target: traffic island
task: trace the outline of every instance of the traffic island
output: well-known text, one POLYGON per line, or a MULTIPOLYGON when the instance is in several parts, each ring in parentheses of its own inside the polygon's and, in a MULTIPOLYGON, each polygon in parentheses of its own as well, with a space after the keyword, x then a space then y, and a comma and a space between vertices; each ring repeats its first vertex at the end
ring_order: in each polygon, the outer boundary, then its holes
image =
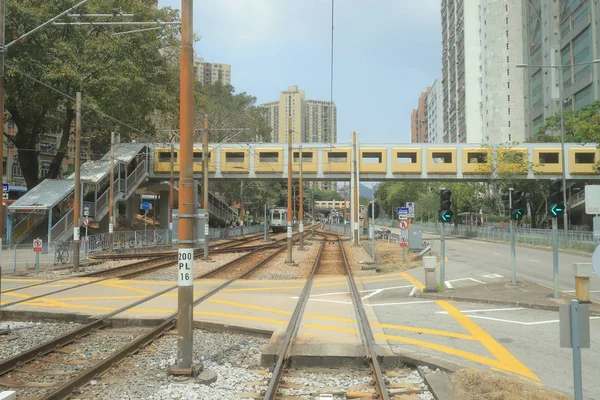
MULTIPOLYGON (((427 299, 482 303, 489 304, 493 304, 553 311, 558 311, 561 304, 568 304, 576 297, 570 294, 561 292, 561 298, 557 299, 553 299, 553 289, 545 286, 530 282, 522 281, 515 285, 508 280, 503 280, 500 282, 490 283, 483 285, 479 285, 459 287, 439 293, 427 292, 417 292, 416 297, 427 299)), ((593 302, 590 305, 590 315, 600 315, 600 304, 593 302)))

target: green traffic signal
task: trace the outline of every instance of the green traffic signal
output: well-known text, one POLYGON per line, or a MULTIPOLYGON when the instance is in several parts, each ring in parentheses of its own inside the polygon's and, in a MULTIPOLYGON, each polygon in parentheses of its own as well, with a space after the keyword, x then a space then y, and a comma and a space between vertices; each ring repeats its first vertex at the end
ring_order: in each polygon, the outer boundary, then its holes
POLYGON ((557 217, 562 215, 564 213, 565 209, 565 208, 564 204, 560 203, 555 203, 557 204, 551 204, 548 209, 549 214, 553 217, 557 217))
POLYGON ((440 211, 440 215, 439 218, 440 222, 447 222, 451 221, 453 217, 453 212, 450 210, 446 210, 448 211, 440 211))
POLYGON ((525 214, 524 210, 520 209, 516 209, 511 211, 511 218, 516 221, 518 221, 522 220, 525 215, 525 214))

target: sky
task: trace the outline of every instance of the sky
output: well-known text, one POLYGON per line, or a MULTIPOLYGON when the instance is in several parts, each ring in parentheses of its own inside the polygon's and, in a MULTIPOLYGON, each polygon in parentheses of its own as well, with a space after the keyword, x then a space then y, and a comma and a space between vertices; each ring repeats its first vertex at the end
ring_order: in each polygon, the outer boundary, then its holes
MULTIPOLYGON (((338 142, 349 142, 351 131, 359 131, 361 143, 408 143, 410 132, 410 114, 417 105, 419 94, 441 76, 441 29, 439 0, 336 0, 334 15, 334 59, 333 100, 336 104, 338 115, 338 142)), ((280 92, 295 84, 305 91, 307 99, 330 101, 331 14, 331 0, 195 0, 194 5, 194 32, 202 39, 195 44, 195 55, 209 62, 232 64, 232 84, 238 93, 245 92, 257 98, 258 104, 278 100, 280 92)), ((159 6, 180 9, 181 0, 159 0, 159 6)))

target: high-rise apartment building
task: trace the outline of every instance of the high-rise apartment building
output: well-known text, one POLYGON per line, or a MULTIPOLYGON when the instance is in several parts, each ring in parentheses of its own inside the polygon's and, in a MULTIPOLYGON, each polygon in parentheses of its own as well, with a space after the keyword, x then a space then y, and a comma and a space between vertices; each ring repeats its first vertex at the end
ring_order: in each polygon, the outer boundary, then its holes
MULTIPOLYGON (((558 2, 545 2, 541 0, 523 1, 524 43, 524 57, 523 61, 515 60, 515 64, 520 64, 556 66, 560 65, 560 29, 559 12, 560 6, 558 2)), ((555 68, 530 67, 524 70, 524 85, 526 97, 525 102, 525 136, 529 138, 535 135, 540 127, 544 124, 545 119, 559 112, 560 100, 560 71, 555 68)))
POLYGON ((428 134, 427 111, 427 97, 431 88, 429 86, 426 91, 421 93, 418 102, 418 107, 413 110, 411 117, 411 132, 410 143, 428 143, 428 134))
POLYGON ((444 114, 443 121, 443 142, 456 143, 503 143, 525 140, 524 94, 522 82, 523 71, 515 67, 521 61, 523 53, 523 12, 521 0, 442 0, 442 90, 444 114))
POLYGON ((479 15, 479 0, 442 0, 441 5, 442 40, 442 76, 444 117, 443 130, 443 142, 449 143, 466 142, 481 142, 481 118, 480 57, 481 49, 479 15))
POLYGON ((228 85, 231 85, 231 65, 227 64, 204 62, 204 58, 195 58, 194 63, 194 77, 196 81, 200 81, 204 84, 212 84, 218 82, 228 85))
POLYGON ((442 98, 443 94, 441 80, 436 79, 430 88, 427 93, 426 106, 427 134, 427 142, 432 143, 442 143, 443 129, 443 105, 442 98))
POLYGON ((337 139, 337 112, 335 104, 328 101, 306 100, 305 93, 296 86, 290 86, 287 91, 281 91, 279 101, 261 104, 267 122, 272 129, 272 140, 276 143, 287 143, 288 138, 289 120, 291 120, 292 139, 294 143, 335 143, 337 139))
POLYGON ((306 136, 303 140, 308 143, 337 143, 337 112, 335 104, 327 101, 307 100, 306 103, 306 136))

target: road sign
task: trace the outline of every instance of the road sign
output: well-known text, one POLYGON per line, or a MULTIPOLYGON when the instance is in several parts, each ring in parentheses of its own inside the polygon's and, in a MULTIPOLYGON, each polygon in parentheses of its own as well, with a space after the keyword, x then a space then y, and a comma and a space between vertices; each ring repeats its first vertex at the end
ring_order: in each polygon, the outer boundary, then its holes
POLYGON ((250 213, 248 210, 244 213, 247 215, 251 214, 250 213))
POLYGON ((83 211, 85 217, 89 216, 90 206, 89 204, 84 204, 83 207, 83 211))
POLYGON ((592 257, 592 266, 594 271, 599 278, 600 276, 600 246, 597 246, 595 250, 592 257))
POLYGON ((595 215, 600 214, 600 185, 585 185, 585 210, 586 214, 595 215))
POLYGON ((41 253, 42 251, 43 243, 42 239, 38 238, 33 240, 33 251, 37 253, 41 253))
POLYGON ((150 209, 151 208, 151 204, 148 202, 143 202, 142 205, 142 209, 146 211, 150 209))
POLYGON ((3 188, 3 193, 8 193, 10 190, 10 185, 8 183, 4 183, 2 184, 3 188))
POLYGON ((9 198, 9 193, 7 192, 3 192, 3 194, 2 199, 4 200, 8 200, 9 198))
POLYGON ((406 220, 399 220, 398 224, 398 228, 402 230, 407 230, 408 228, 408 221, 406 220))
POLYGON ((89 220, 88 218, 84 218, 83 221, 83 226, 86 227, 89 225, 89 220))
POLYGON ((408 245, 408 241, 407 237, 403 236, 402 235, 399 239, 400 247, 407 247, 408 245))
POLYGON ((409 218, 415 218, 415 203, 413 202, 407 202, 405 207, 409 209, 409 218))
POLYGON ((594 239, 600 239, 600 217, 598 216, 597 216, 593 218, 593 235, 594 239))

